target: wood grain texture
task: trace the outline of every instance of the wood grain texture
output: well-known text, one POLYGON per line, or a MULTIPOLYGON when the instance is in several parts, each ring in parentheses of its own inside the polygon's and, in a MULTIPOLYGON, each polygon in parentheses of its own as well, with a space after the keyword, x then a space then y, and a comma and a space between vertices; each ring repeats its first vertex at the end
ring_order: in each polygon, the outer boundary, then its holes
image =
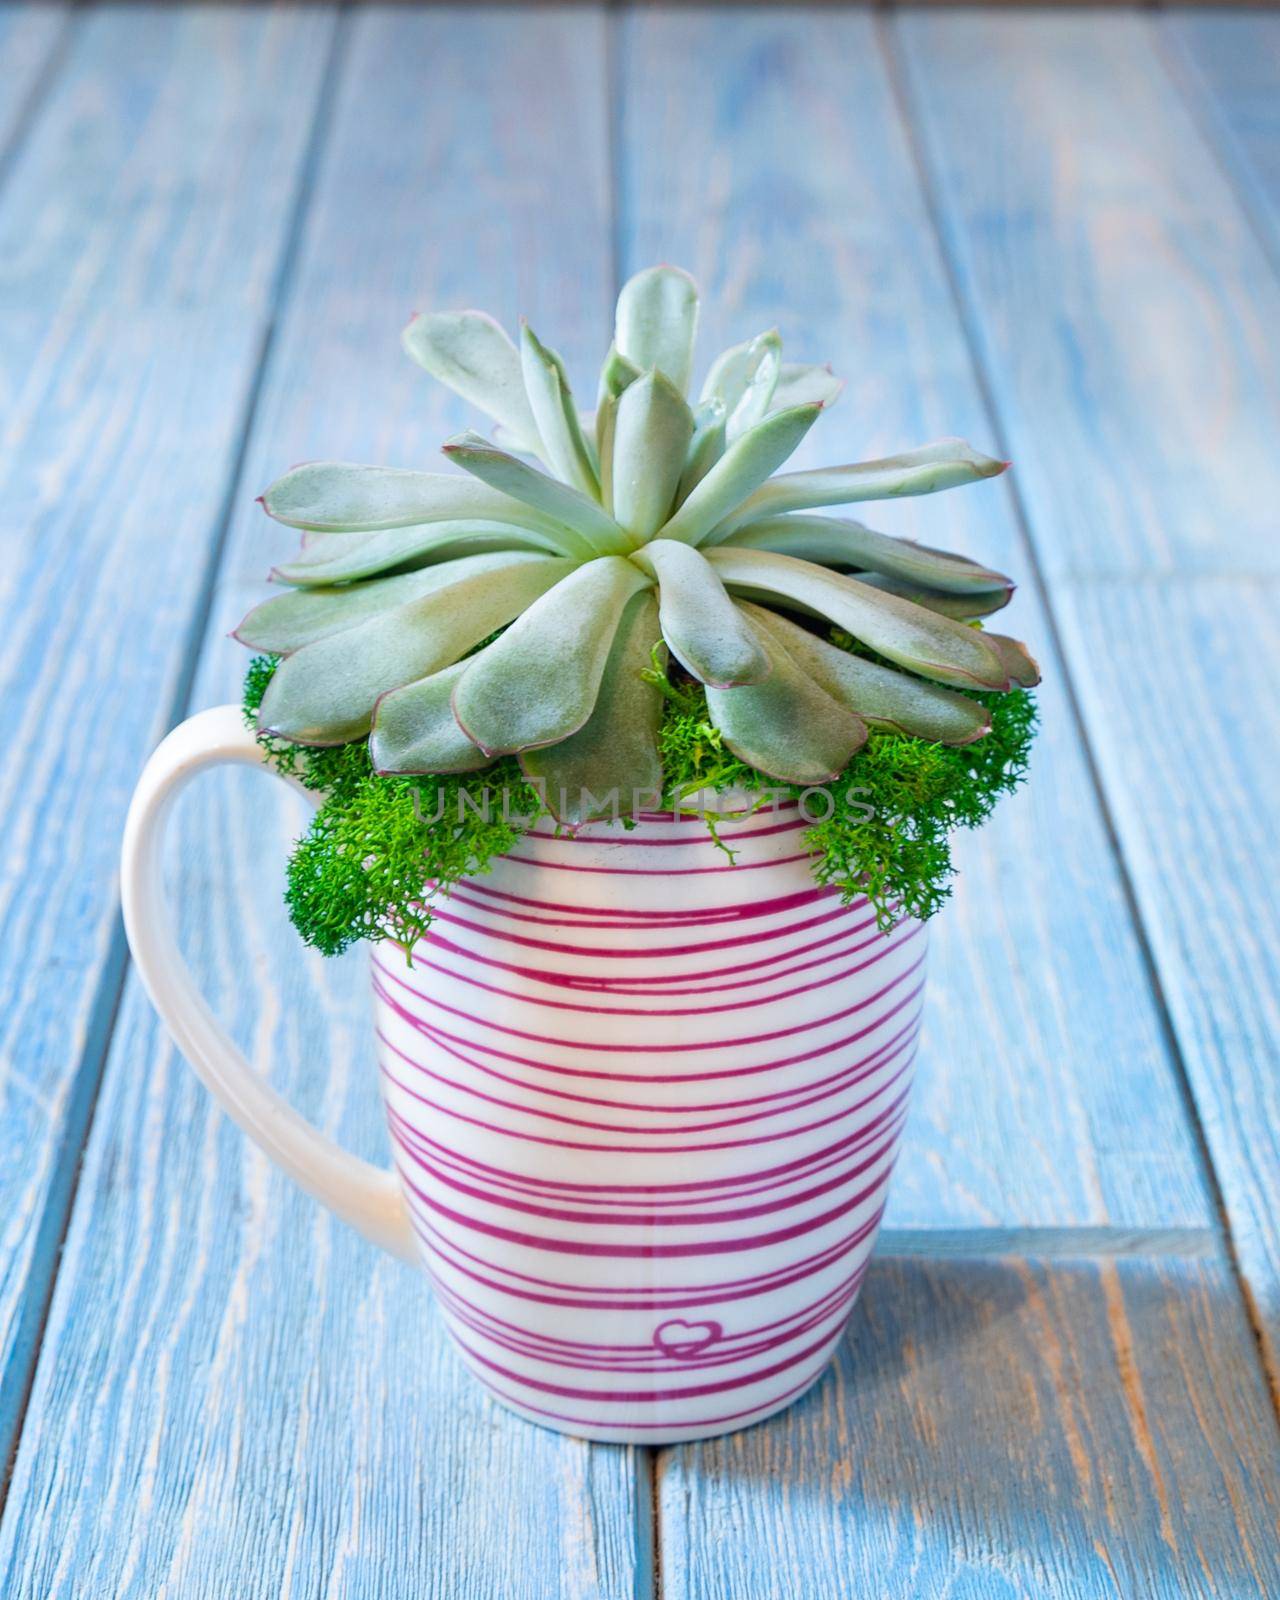
POLYGON ((738 1594, 777 1600, 844 1600, 851 1595, 988 1600, 998 1597, 1264 1597, 1278 1592, 1280 1569, 1274 1530, 1280 1511, 1280 1448, 1235 1285, 1225 1267, 1195 1263, 1039 1263, 983 1259, 905 1262, 883 1258, 871 1273, 853 1329, 833 1369, 808 1398, 773 1422, 729 1438, 662 1453, 659 1471, 664 1594, 672 1600, 716 1600, 738 1594))
MULTIPOLYGON (((616 73, 623 112, 620 166, 624 269, 662 258, 688 264, 704 285, 703 356, 776 322, 800 358, 831 359, 849 382, 838 406, 805 441, 808 460, 860 459, 954 432, 988 447, 993 441, 869 16, 839 11, 703 13, 644 9, 624 19, 616 73)), ((887 1225, 894 1229, 1205 1226, 1213 1222, 1154 1003, 1043 615, 1026 581, 1008 626, 1031 642, 1047 669, 1031 782, 981 833, 960 840, 958 893, 931 929, 930 994, 915 1107, 892 1190, 887 1225)), ((869 511, 868 521, 991 561, 1025 580, 1032 575, 1006 490, 995 484, 869 511)))
POLYGON ((1250 210, 1269 238, 1274 253, 1280 257, 1280 15, 1191 11, 1162 19, 1163 36, 1183 64, 1194 94, 1199 96, 1211 140, 1220 151, 1250 210))
POLYGON ((1072 656, 1093 663, 1082 690, 1122 836, 1225 1203, 1232 1237, 1262 1331, 1273 1381, 1280 1380, 1280 903, 1275 892, 1276 819, 1280 814, 1280 710, 1274 693, 1259 693, 1259 685, 1280 683, 1280 645, 1275 626, 1280 584, 1221 579, 1209 585, 1133 583, 1118 589, 1082 581, 1068 586, 1060 599, 1064 632, 1072 656), (1196 665, 1188 674, 1174 669, 1183 660, 1196 665))
POLYGON ((41 81, 51 66, 67 25, 69 6, 55 4, 12 4, 0 8, 0 60, 5 65, 0 83, 0 164, 5 161, 21 138, 26 120, 36 111, 41 81))
POLYGON ((184 664, 257 363, 332 30, 326 11, 121 9, 84 16, 0 193, 0 371, 7 373, 0 492, 1 595, 7 621, 0 647, 0 739, 23 755, 0 772, 0 812, 6 819, 0 918, 0 1454, 6 1453, 21 1399, 123 961, 113 891, 120 828, 137 769, 162 728, 184 664))
POLYGON ((943 226, 1043 563, 1049 575, 1273 573, 1280 565, 1272 508, 1280 491, 1280 379, 1271 353, 1280 319, 1280 283, 1157 50, 1156 19, 1133 12, 1008 14, 930 12, 893 18, 940 203, 943 226))
MULTIPOLYGON (((131 982, 113 1043, 0 1539, 0 1591, 14 1600, 60 1595, 264 1600, 285 1594, 447 1600, 623 1600, 636 1583, 637 1455, 532 1429, 488 1402, 448 1349, 422 1277, 381 1257, 287 1185, 210 1104, 131 982)), ((237 697, 248 653, 224 637, 291 540, 252 503, 266 481, 297 459, 325 455, 430 466, 441 438, 469 419, 401 354, 398 332, 414 307, 481 304, 513 323, 518 305, 558 342, 575 372, 608 333, 608 199, 602 74, 603 20, 597 11, 390 10, 353 13, 315 186, 263 386, 193 700, 199 705, 237 697)), ((215 1008, 296 1105, 362 1155, 387 1160, 362 953, 329 963, 302 951, 280 904, 285 843, 300 822, 297 802, 267 777, 240 773, 189 795, 175 827, 174 874, 187 947, 215 1008)))
POLYGON ((1090 509, 1091 537, 1151 566, 1150 576, 1105 584, 1095 576, 1054 584, 1071 662, 1235 1240, 1275 1373, 1280 1367, 1280 1162, 1277 1158, 1277 994, 1274 818, 1280 735, 1275 713, 1274 585, 1239 574, 1274 562, 1280 461, 1274 449, 1280 386, 1270 352, 1280 331, 1280 285, 1198 139, 1141 23, 1131 18, 1098 19, 1094 27, 1063 17, 1010 17, 996 30, 979 16, 899 21, 943 217, 999 408, 1015 438, 1037 547, 1052 568, 1076 542, 1082 506, 1090 509), (1077 315, 1072 336, 1085 355, 1069 383, 1056 367, 1057 321, 1028 311, 1054 294, 1077 315), (1141 327, 1153 341, 1140 391, 1137 368, 1115 372, 1107 399, 1079 380, 1089 366, 1136 358, 1141 327), (1068 439, 1077 438, 1079 494, 1054 493, 1068 439), (1086 450, 1082 429, 1124 429, 1129 460, 1099 441, 1086 450), (1123 221, 1113 207, 1112 184, 1141 176, 1123 221), (1140 280, 1130 253, 1141 236, 1155 252, 1140 280), (1160 327, 1147 324, 1149 294, 1167 298, 1160 327), (1172 573, 1154 558, 1157 529, 1177 536, 1164 552, 1172 573), (1266 456, 1253 448, 1258 427, 1271 430, 1266 456), (1196 350, 1203 382, 1180 370, 1196 350), (1003 143, 1015 118, 1017 143, 1003 143), (1146 509, 1135 523, 1135 492, 1146 509))

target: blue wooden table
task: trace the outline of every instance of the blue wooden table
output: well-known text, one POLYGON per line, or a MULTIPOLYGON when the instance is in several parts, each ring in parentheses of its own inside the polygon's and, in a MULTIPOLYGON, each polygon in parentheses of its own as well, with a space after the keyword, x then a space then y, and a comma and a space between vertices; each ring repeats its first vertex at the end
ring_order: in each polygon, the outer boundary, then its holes
MULTIPOLYGON (((0 1593, 8 1600, 648 1597, 1238 1597, 1280 1595, 1280 845, 1280 17, 1260 13, 781 10, 65 7, 0 7, 0 534, 3 544, 0 944, 0 1593), (447 1348, 423 1284, 294 1193, 219 1115, 166 1041, 127 966, 114 889, 119 833, 131 785, 150 746, 188 710, 235 697, 245 655, 225 637, 290 541, 256 512, 253 495, 291 461, 319 456, 425 465, 464 417, 399 354, 397 331, 414 307, 478 304, 551 331, 583 378, 605 342, 618 279, 660 258, 689 265, 706 289, 708 349, 777 323, 800 358, 833 359, 850 384, 820 443, 837 460, 958 432, 1016 462, 988 491, 893 508, 886 521, 1019 574, 1015 632, 1040 646, 1044 732, 1028 788, 962 850, 963 881, 936 929, 921 1084, 880 1253, 835 1370, 793 1411, 739 1437, 659 1451, 593 1447, 521 1424, 483 1400, 447 1348)), ((173 868, 187 948, 221 1016, 303 1110, 364 1154, 384 1158, 360 956, 326 964, 300 950, 279 903, 284 843, 300 820, 289 796, 245 773, 184 801, 173 868)))

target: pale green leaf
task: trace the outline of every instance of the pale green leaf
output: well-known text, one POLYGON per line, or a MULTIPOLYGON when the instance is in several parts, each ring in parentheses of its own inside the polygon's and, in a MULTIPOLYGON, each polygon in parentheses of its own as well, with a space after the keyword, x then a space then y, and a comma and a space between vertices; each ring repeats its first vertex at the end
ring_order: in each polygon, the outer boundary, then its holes
POLYGON ((684 396, 688 391, 698 313, 698 290, 691 276, 676 268, 661 266, 641 270, 624 285, 616 305, 615 350, 641 371, 660 369, 684 396))
POLYGON ((498 550, 533 550, 549 554, 574 555, 582 548, 570 534, 563 538, 505 524, 479 521, 449 521, 360 533, 332 533, 306 546, 297 556, 274 569, 273 576, 292 585, 309 586, 348 582, 411 563, 421 564, 428 558, 434 561, 498 550))
POLYGON ((1025 645, 1016 639, 987 631, 983 635, 987 642, 995 648, 1011 681, 1018 686, 1026 688, 1035 687, 1041 680, 1040 670, 1037 662, 1030 655, 1025 645))
POLYGON ((840 649, 771 610, 744 602, 743 607, 756 627, 781 642, 800 669, 808 673, 820 687, 871 725, 939 743, 962 746, 983 736, 990 728, 990 718, 985 708, 973 699, 840 649))
POLYGON ((722 457, 726 446, 726 415, 723 403, 718 398, 701 402, 694 412, 695 431, 689 446, 677 492, 676 503, 680 505, 722 457))
POLYGON ((759 685, 720 689, 707 687, 708 713, 730 750, 746 763, 783 782, 819 786, 838 777, 867 738, 867 727, 860 717, 833 698, 796 664, 783 645, 771 636, 762 638, 773 665, 768 679, 759 685))
POLYGON ((531 445, 500 424, 495 424, 489 433, 493 442, 506 452, 527 457, 532 460, 542 460, 541 456, 537 447, 531 445))
POLYGON ((601 498, 606 511, 612 513, 613 503, 612 473, 618 399, 611 395, 605 395, 600 401, 595 416, 596 453, 601 491, 601 498))
POLYGON ((719 400, 726 410, 728 438, 735 438, 762 419, 770 409, 781 409, 770 405, 781 366, 781 340, 775 328, 725 351, 714 362, 703 387, 701 398, 703 402, 719 400))
POLYGON ((414 317, 402 335, 405 351, 433 376, 505 427, 525 451, 537 452, 539 433, 526 396, 519 354, 503 328, 488 314, 471 309, 458 312, 428 313, 414 317))
POLYGON ((599 484, 582 430, 565 368, 559 356, 541 343, 527 324, 522 327, 520 355, 526 392, 542 444, 541 455, 556 475, 592 499, 599 499, 599 484))
POLYGON ((813 614, 825 617, 888 659, 929 678, 1003 690, 1009 687, 1008 676, 994 648, 986 642, 981 632, 861 582, 785 555, 720 545, 704 552, 729 590, 756 598, 780 597, 813 614))
POLYGON ((826 565, 843 565, 896 576, 918 585, 961 594, 1003 588, 1012 593, 1011 580, 968 559, 879 533, 851 520, 796 514, 761 519, 738 527, 727 542, 737 547, 760 548, 826 565))
POLYGON ((714 360, 705 378, 699 398, 701 403, 717 400, 724 408, 727 416, 741 397, 749 377, 754 340, 747 340, 725 349, 714 360))
POLYGON ((775 330, 754 340, 753 367, 743 392, 728 418, 728 439, 733 440, 749 430, 775 409, 771 404, 781 364, 781 341, 775 330))
POLYGON ((764 485, 739 507, 732 521, 733 527, 796 510, 857 502, 926 494, 990 478, 1004 471, 1007 464, 976 452, 962 439, 944 439, 895 456, 861 463, 785 474, 764 485))
POLYGON ((671 650, 692 675, 707 684, 723 687, 764 681, 770 670, 769 656, 739 608, 732 602, 715 570, 697 549, 662 538, 649 543, 633 554, 632 561, 658 580, 662 633, 671 650))
POLYGON ((829 366, 796 364, 783 362, 780 368, 769 409, 774 411, 805 403, 815 403, 828 407, 834 404, 844 389, 844 381, 834 376, 829 366))
MULTIPOLYGON (((637 811, 658 809, 662 786, 662 771, 657 742, 663 707, 662 693, 642 675, 652 667, 654 646, 660 643, 658 612, 652 593, 633 595, 622 613, 591 714, 583 727, 557 743, 524 751, 520 759, 525 772, 541 785, 548 806, 560 821, 575 826, 595 816, 630 815, 637 811)), ((659 659, 665 663, 665 654, 659 648, 659 659)))
POLYGON ((490 486, 522 502, 582 536, 589 554, 622 553, 632 548, 629 538, 601 506, 578 490, 539 471, 536 467, 503 451, 477 434, 465 433, 449 441, 443 448, 448 458, 490 486))
POLYGON ((536 553, 504 551, 446 561, 408 573, 335 587, 299 589, 274 597, 255 607, 238 626, 233 636, 254 649, 285 656, 321 638, 346 629, 464 579, 488 573, 500 573, 516 565, 545 559, 536 553))
POLYGON ((654 370, 630 384, 617 400, 610 459, 610 491, 613 516, 636 541, 648 540, 669 517, 694 427, 693 416, 682 395, 664 375, 654 370))
POLYGON ((598 404, 609 398, 618 398, 628 385, 641 376, 642 369, 619 353, 616 344, 611 344, 600 374, 598 390, 598 404))
POLYGON ((695 487, 662 530, 663 537, 695 545, 728 516, 794 451, 821 411, 819 406, 806 406, 770 416, 729 445, 724 454, 695 487))
POLYGON ((454 712, 467 734, 488 753, 508 753, 555 742, 578 730, 590 716, 622 611, 631 596, 651 586, 652 580, 626 559, 612 555, 582 565, 524 613, 463 675, 454 693, 454 712))
POLYGON ((296 742, 335 745, 356 739, 369 732, 374 708, 380 695, 443 669, 516 617, 556 583, 574 571, 571 561, 514 554, 506 571, 486 570, 302 647, 280 663, 270 681, 259 712, 259 729, 296 742))
POLYGON ((495 489, 466 476, 370 466, 341 462, 317 462, 295 467, 271 485, 261 498, 265 510, 276 520, 293 527, 322 532, 371 531, 449 520, 485 520, 555 532, 558 521, 495 489))
POLYGON ((370 760, 379 774, 452 774, 474 771, 488 764, 491 758, 469 740, 457 722, 452 709, 452 692, 461 676, 477 655, 388 693, 377 701, 369 744, 370 760))
POLYGON ((597 412, 578 412, 578 426, 589 458, 598 480, 599 474, 599 460, 595 442, 596 438, 597 412))
POLYGON ((881 592, 898 596, 926 609, 957 620, 967 621, 986 616, 1006 607, 1012 597, 1012 588, 1004 587, 961 594, 925 589, 895 577, 873 572, 857 573, 858 581, 881 592))

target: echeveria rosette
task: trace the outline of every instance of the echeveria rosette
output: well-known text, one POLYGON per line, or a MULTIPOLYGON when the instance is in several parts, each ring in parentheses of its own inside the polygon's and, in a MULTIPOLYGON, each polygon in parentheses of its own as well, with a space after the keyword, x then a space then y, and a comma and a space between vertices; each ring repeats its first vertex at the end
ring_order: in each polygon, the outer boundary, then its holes
POLYGON ((801 472, 778 472, 841 387, 827 368, 783 363, 780 336, 769 329, 715 359, 696 403, 688 398, 699 301, 689 275, 663 266, 638 273, 623 289, 592 415, 579 411, 561 358, 524 326, 517 344, 483 312, 435 313, 413 319, 403 341, 415 360, 496 422, 494 440, 466 432, 443 446, 457 474, 325 462, 295 467, 262 496, 269 515, 304 532, 302 550, 273 574, 289 591, 252 610, 237 635, 253 648, 282 657, 260 705, 259 728, 277 739, 322 746, 368 738, 373 766, 383 774, 454 774, 480 769, 497 756, 516 755, 570 822, 585 820, 579 795, 660 787, 657 743, 662 704, 653 669, 671 657, 706 688, 708 711, 727 748, 762 773, 788 783, 820 783, 841 772, 875 727, 954 746, 983 738, 990 723, 980 702, 956 690, 1004 691, 1038 681, 1024 646, 974 624, 1009 601, 1010 580, 969 560, 820 513, 827 507, 933 492, 995 476, 1006 466, 951 438, 883 459, 801 472), (863 647, 851 653, 826 642, 833 626, 863 647))

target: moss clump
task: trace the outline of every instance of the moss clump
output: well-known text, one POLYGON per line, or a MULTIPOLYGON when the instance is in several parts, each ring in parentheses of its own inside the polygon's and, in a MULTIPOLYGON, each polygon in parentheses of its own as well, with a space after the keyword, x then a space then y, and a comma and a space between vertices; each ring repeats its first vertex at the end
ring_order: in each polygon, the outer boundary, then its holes
MULTIPOLYGON (((989 735, 969 746, 947 747, 875 729, 838 781, 818 793, 778 782, 739 761, 723 744, 709 717, 701 685, 654 669, 666 702, 660 737, 668 806, 687 808, 699 791, 744 791, 758 807, 804 797, 812 824, 805 836, 817 882, 838 886, 846 900, 866 894, 884 927, 904 914, 927 919, 944 904, 953 874, 949 836, 955 829, 977 827, 1023 779, 1036 726, 1035 700, 1027 690, 972 695, 990 711, 989 735)), ((426 883, 443 889, 487 869, 493 859, 511 849, 530 822, 548 813, 513 758, 501 758, 483 771, 456 777, 380 777, 372 770, 366 741, 311 749, 264 737, 262 743, 274 767, 326 797, 288 863, 286 898, 292 921, 307 945, 332 955, 363 939, 393 938, 408 950, 431 921, 421 896, 426 883)), ((248 668, 243 708, 251 726, 277 659, 258 656, 248 668)), ((714 837, 716 815, 705 813, 714 837)))

